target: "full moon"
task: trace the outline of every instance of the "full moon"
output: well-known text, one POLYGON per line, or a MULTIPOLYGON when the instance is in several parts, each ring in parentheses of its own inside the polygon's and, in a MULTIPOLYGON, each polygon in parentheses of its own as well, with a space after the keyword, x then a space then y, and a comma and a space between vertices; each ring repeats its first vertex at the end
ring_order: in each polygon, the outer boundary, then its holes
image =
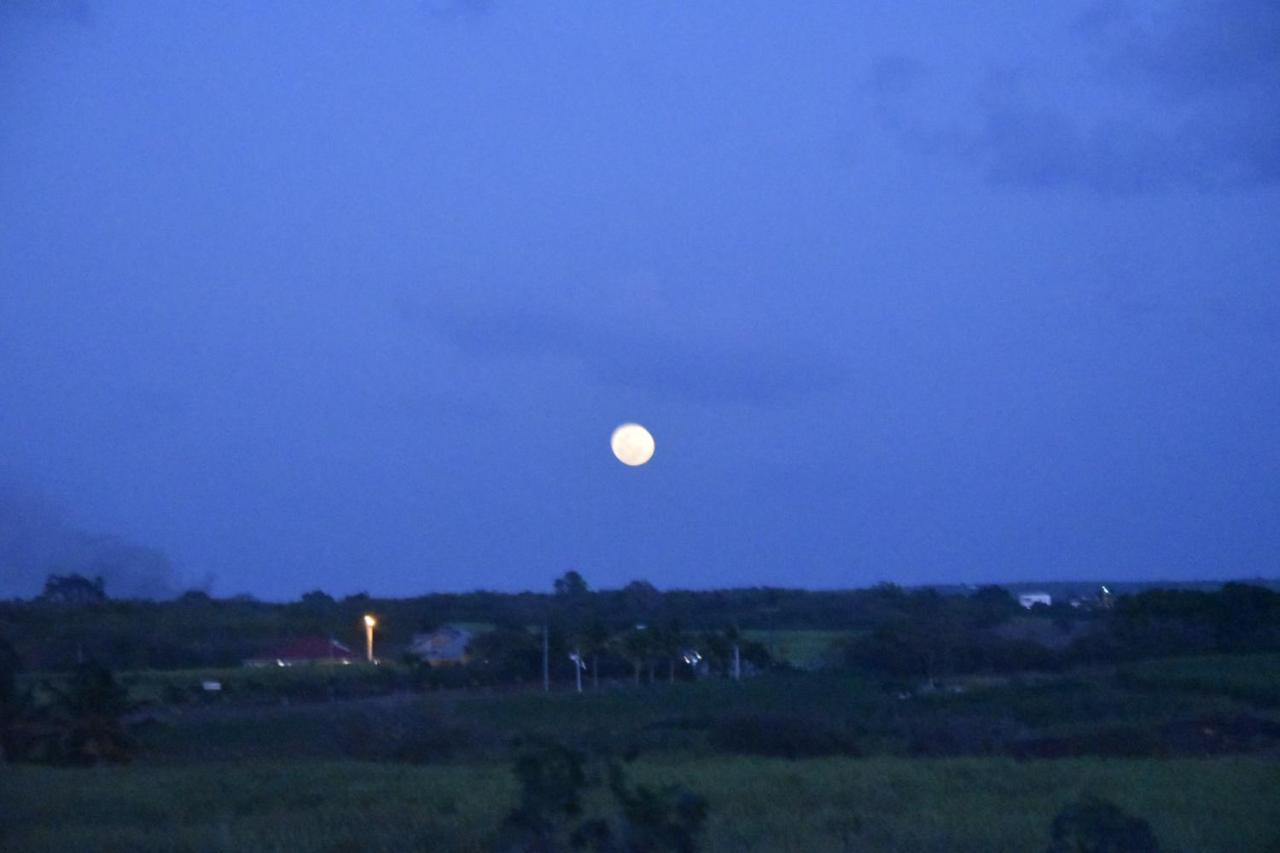
POLYGON ((629 466, 641 466, 648 462, 654 454, 655 444, 653 437, 644 426, 634 423, 627 423, 615 428, 611 438, 611 449, 618 460, 629 466))

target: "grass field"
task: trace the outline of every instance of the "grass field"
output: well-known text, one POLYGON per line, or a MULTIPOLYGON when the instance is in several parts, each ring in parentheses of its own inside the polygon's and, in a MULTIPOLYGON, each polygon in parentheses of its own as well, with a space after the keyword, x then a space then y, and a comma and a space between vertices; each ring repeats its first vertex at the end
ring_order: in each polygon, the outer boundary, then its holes
MULTIPOLYGON (((193 669, 189 670, 139 670, 119 673, 119 680, 128 690, 130 701, 141 706, 217 703, 268 703, 288 699, 315 701, 333 698, 355 698, 384 694, 408 687, 411 682, 411 671, 398 663, 384 663, 376 667, 360 663, 350 665, 328 664, 281 667, 273 666, 193 669), (221 685, 217 692, 204 691, 202 684, 211 681, 221 685)), ((29 685, 46 683, 64 688, 69 677, 65 674, 26 674, 21 681, 29 685)))
MULTIPOLYGON (((974 851, 1036 851, 1046 846, 1051 818, 1067 800, 1084 792, 1100 794, 1149 819, 1165 850, 1187 853, 1280 850, 1280 765, 1260 760, 1016 762, 998 759, 919 760, 879 759, 823 759, 793 762, 764 759, 639 761, 630 772, 637 781, 681 783, 706 795, 712 807, 704 845, 709 851, 974 851)), ((126 767, 80 771, 14 766, 0 776, 0 847, 11 852, 150 851, 491 851, 499 822, 514 801, 515 783, 502 764, 418 767, 352 762, 331 763, 234 765, 208 764, 186 768, 126 767)))
POLYGON ((1280 706, 1280 654, 1220 655, 1176 658, 1142 662, 1124 667, 1120 675, 1126 683, 1139 687, 1161 689, 1170 688, 1224 696, 1270 707, 1280 706))
POLYGON ((745 638, 762 644, 775 659, 783 661, 800 669, 813 670, 822 666, 833 644, 853 636, 852 632, 824 630, 747 630, 742 633, 745 638))
MULTIPOLYGON (((772 673, 738 683, 723 680, 634 686, 629 681, 579 695, 561 684, 555 691, 479 689, 369 694, 363 679, 388 677, 371 668, 340 667, 331 677, 356 679, 349 692, 327 691, 324 701, 297 701, 314 693, 315 672, 279 670, 228 671, 248 701, 176 702, 155 705, 132 726, 140 749, 132 766, 62 770, 22 765, 0 766, 0 851, 264 851, 493 850, 501 819, 513 807, 517 788, 509 767, 511 738, 523 734, 550 736, 586 752, 598 777, 601 757, 641 756, 628 770, 633 782, 678 784, 708 797, 711 811, 702 849, 714 851, 1043 851, 1053 815, 1083 792, 1103 796, 1150 821, 1166 852, 1280 851, 1280 712, 1269 702, 1275 654, 1224 659, 1194 658, 1000 678, 978 678, 908 693, 865 677, 833 673, 772 673)), ((202 672, 141 674, 133 687, 188 683, 202 672)))
POLYGON ((588 750, 617 752, 626 749, 706 755, 706 730, 727 714, 802 714, 807 723, 846 727, 851 719, 869 716, 886 701, 859 678, 806 676, 753 679, 740 684, 719 680, 688 684, 611 688, 577 694, 561 689, 546 695, 539 691, 502 692, 450 690, 358 702, 312 703, 236 708, 214 706, 172 710, 172 719, 138 730, 143 760, 159 763, 296 758, 363 758, 379 756, 379 741, 403 736, 409 747, 434 760, 506 759, 510 738, 523 733, 558 737, 588 750), (415 741, 414 730, 435 738, 415 741))
MULTIPOLYGON (((1055 754, 1124 757, 1188 756, 1273 749, 1266 743, 1187 739, 1199 721, 1253 719, 1272 726, 1280 724, 1280 713, 1227 696, 1166 688, 1125 688, 1107 671, 972 686, 957 694, 946 690, 904 699, 856 676, 817 674, 776 675, 735 683, 719 680, 696 683, 612 687, 579 695, 572 692, 445 690, 347 701, 258 705, 179 706, 160 710, 161 720, 138 728, 143 761, 168 764, 238 760, 339 759, 473 762, 505 759, 511 737, 527 733, 556 737, 590 751, 619 753, 628 750, 703 758, 722 752, 728 724, 747 718, 779 727, 776 739, 784 750, 793 729, 845 738, 863 754, 889 756, 1025 755, 1027 749, 1051 749, 1055 754), (1045 737, 1061 739, 1057 745, 1033 746, 1045 737)), ((761 754, 791 754, 762 747, 761 754)))

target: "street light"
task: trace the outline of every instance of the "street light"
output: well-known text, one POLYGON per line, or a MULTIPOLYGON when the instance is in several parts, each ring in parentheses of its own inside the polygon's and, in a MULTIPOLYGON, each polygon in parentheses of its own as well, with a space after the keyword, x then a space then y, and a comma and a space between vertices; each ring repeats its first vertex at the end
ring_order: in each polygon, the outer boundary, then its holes
POLYGON ((377 621, 372 615, 366 614, 363 618, 366 630, 366 654, 368 662, 374 663, 373 644, 373 634, 377 621))

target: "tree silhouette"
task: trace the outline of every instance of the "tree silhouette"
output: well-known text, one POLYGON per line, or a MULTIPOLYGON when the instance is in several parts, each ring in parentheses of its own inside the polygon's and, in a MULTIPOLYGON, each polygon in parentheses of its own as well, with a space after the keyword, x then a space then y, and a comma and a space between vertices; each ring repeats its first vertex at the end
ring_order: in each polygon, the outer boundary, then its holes
POLYGON ((520 801, 503 822, 499 849, 522 853, 556 853, 567 850, 590 850, 596 853, 695 853, 708 810, 705 798, 675 785, 659 788, 628 784, 622 765, 609 763, 607 791, 611 794, 613 810, 596 811, 596 817, 585 817, 584 792, 597 784, 598 774, 587 774, 583 754, 548 738, 527 737, 516 740, 513 771, 520 786, 520 801))
POLYGON ((67 689, 54 688, 54 702, 42 709, 34 721, 34 751, 38 760, 78 766, 88 766, 100 763, 125 763, 131 759, 135 750, 135 744, 125 731, 122 717, 131 709, 125 688, 118 683, 110 670, 91 660, 77 667, 67 689))
POLYGON ((101 576, 91 579, 76 573, 65 575, 51 574, 47 579, 40 599, 46 603, 70 605, 98 604, 106 601, 105 582, 101 576))
POLYGON ((18 716, 19 704, 17 677, 20 667, 20 661, 16 652, 4 638, 0 637, 0 761, 12 760, 14 756, 14 745, 12 739, 12 732, 18 716))
POLYGON ((553 587, 556 595, 574 598, 580 598, 589 592, 588 584, 580 573, 575 570, 570 570, 554 581, 553 587))
POLYGON ((535 737, 525 737, 515 741, 513 771, 520 786, 520 802, 504 821, 502 849, 532 853, 550 853, 563 849, 571 831, 569 822, 582 813, 581 792, 587 783, 581 754, 550 739, 535 737))
POLYGON ((582 648, 584 653, 589 656, 593 689, 599 689, 599 656, 609 648, 610 634, 608 627, 602 620, 597 618, 590 620, 581 631, 582 648))
POLYGON ((619 655, 626 659, 633 667, 635 685, 640 685, 641 672, 651 653, 652 643, 650 632, 642 626, 636 626, 627 630, 614 638, 614 645, 619 655))

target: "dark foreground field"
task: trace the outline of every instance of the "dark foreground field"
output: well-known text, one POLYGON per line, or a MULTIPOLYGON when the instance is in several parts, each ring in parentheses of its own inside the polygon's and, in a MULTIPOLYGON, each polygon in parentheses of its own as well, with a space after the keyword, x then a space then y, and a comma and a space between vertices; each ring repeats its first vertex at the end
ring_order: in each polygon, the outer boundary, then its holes
MULTIPOLYGON (((711 805, 704 849, 712 851, 931 851, 935 853, 1044 850, 1050 822, 1064 799, 1086 792, 1099 794, 1148 819, 1166 852, 1273 851, 1280 848, 1280 764, 1249 758, 1162 761, 1088 759, 1024 762, 1001 759, 904 760, 891 758, 786 760, 753 758, 639 761, 630 772, 638 781, 679 783, 704 793, 711 805)), ((486 851, 494 848, 499 820, 515 800, 515 783, 504 766, 489 764, 410 767, 349 761, 239 766, 213 763, 179 769, 141 766, 80 771, 29 767, 7 768, 0 780, 0 799, 4 804, 3 848, 9 851, 121 851, 486 851)))
MULTIPOLYGON (((1226 658, 1188 658, 1063 673, 955 680, 915 692, 857 677, 816 674, 770 675, 739 684, 723 681, 609 687, 579 695, 572 692, 442 690, 327 701, 285 699, 304 672, 282 673, 280 699, 256 690, 235 701, 146 704, 130 726, 139 750, 131 766, 82 769, 9 765, 0 774, 0 849, 7 851, 494 851, 502 822, 520 798, 511 763, 512 740, 526 733, 563 742, 583 754, 588 777, 599 783, 610 762, 625 767, 631 784, 676 785, 706 797, 709 813, 699 849, 717 851, 1043 851, 1048 846, 1050 824, 1064 806, 1086 794, 1101 797, 1148 821, 1165 853, 1280 852, 1280 718, 1275 703, 1280 657, 1255 655, 1226 658)), ((603 784, 587 788, 587 814, 608 814, 603 784)), ((142 697, 152 695, 156 678, 142 673, 127 678, 142 697)))

